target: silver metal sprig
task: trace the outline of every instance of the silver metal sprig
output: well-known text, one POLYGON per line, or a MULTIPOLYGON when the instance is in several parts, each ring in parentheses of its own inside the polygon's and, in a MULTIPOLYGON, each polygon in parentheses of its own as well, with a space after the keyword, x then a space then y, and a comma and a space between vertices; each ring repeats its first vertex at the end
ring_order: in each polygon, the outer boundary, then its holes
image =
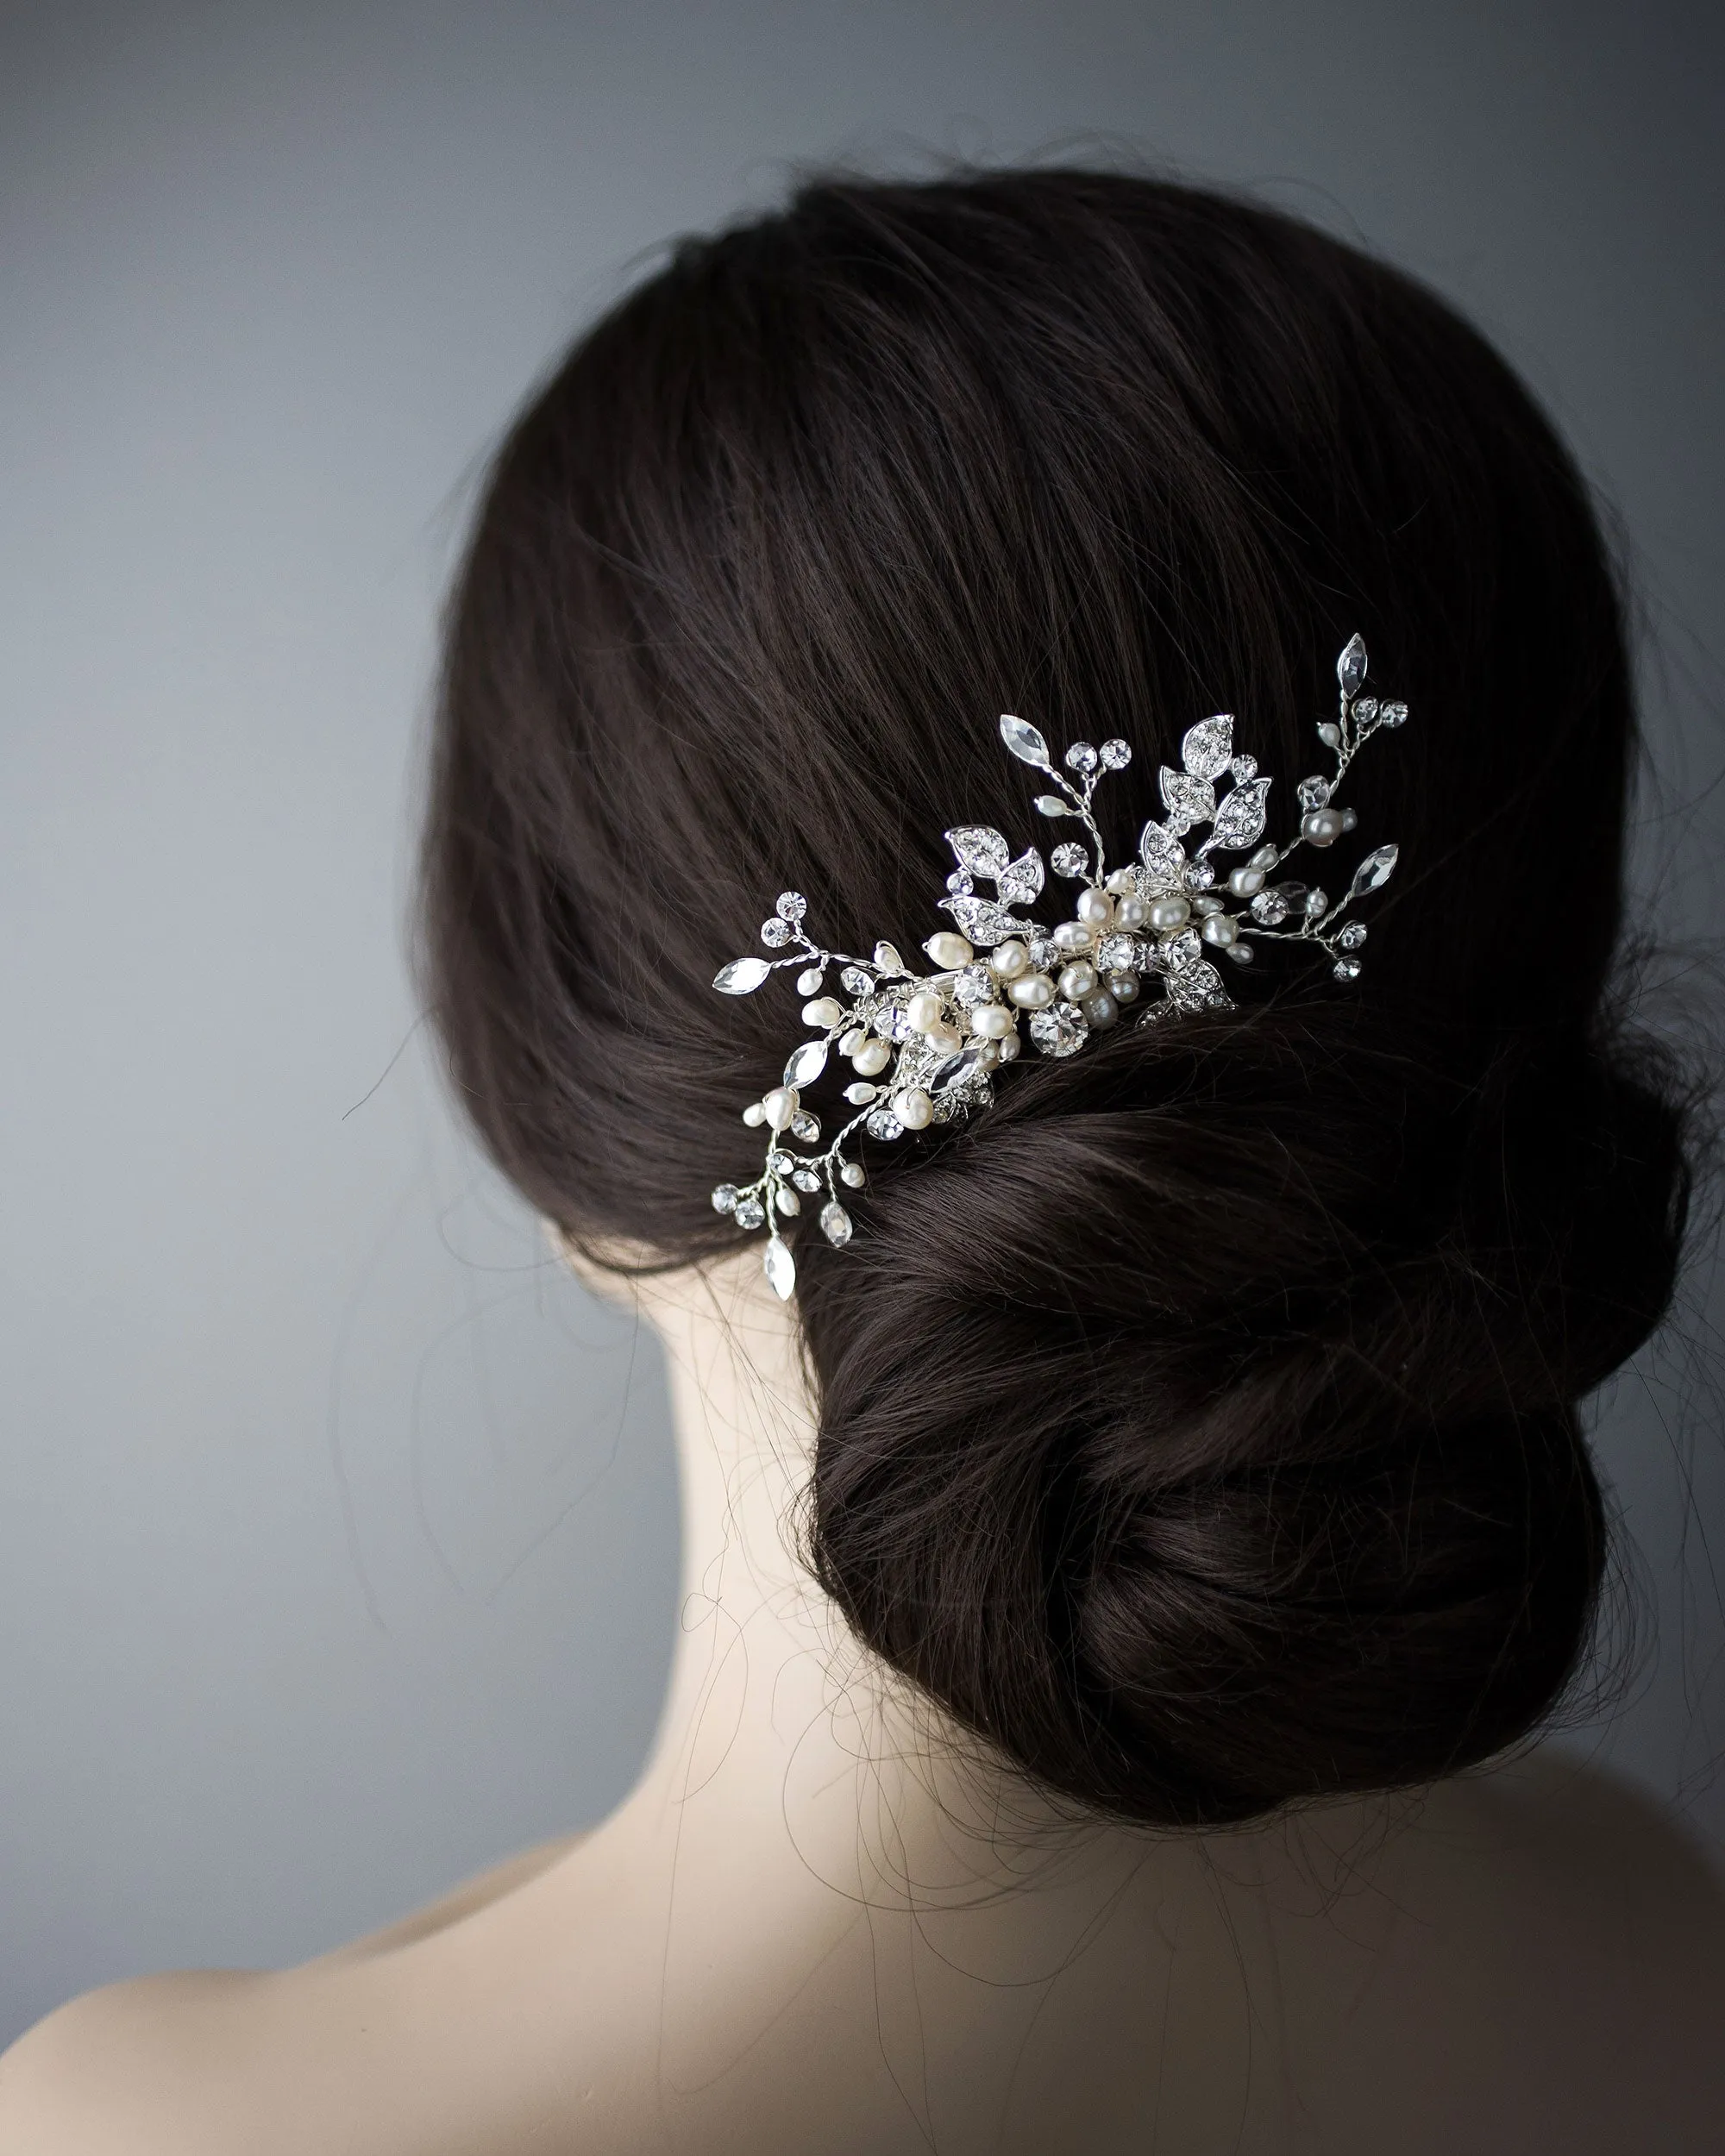
POLYGON ((854 1225, 839 1194, 864 1187, 865 1169, 845 1150, 860 1131, 883 1143, 962 1116, 991 1101, 993 1074, 1021 1053, 1020 1022, 1041 1054, 1068 1057, 1151 992, 1138 1022, 1232 1004, 1212 956, 1246 965, 1257 940, 1311 943, 1325 950, 1339 981, 1358 978, 1365 925, 1344 918, 1357 899, 1383 887, 1396 867, 1397 847, 1382 844, 1361 861, 1341 899, 1276 873, 1302 845, 1323 851, 1357 825, 1334 796, 1354 756, 1374 732, 1402 725, 1408 706, 1362 695, 1368 655, 1357 634, 1339 656, 1339 715, 1316 728, 1334 770, 1299 781, 1300 826, 1286 844, 1261 843, 1271 780, 1233 746, 1233 718, 1222 713, 1195 724, 1181 740, 1181 767, 1158 772, 1164 816, 1143 826, 1135 861, 1111 872, 1092 802, 1100 778, 1129 765, 1132 751, 1123 739, 1072 744, 1057 771, 1041 731, 1010 713, 998 721, 1006 749, 1057 788, 1035 797, 1042 815, 1081 823, 1089 842, 1063 841, 1049 856, 1056 874, 1079 882, 1072 918, 1048 929, 1022 912, 1043 895, 1045 867, 1035 846, 1018 855, 994 828, 964 824, 944 833, 957 862, 940 905, 958 925, 931 935, 921 948, 935 970, 915 973, 885 941, 865 960, 822 948, 807 934, 803 894, 783 892, 760 937, 775 958, 739 957, 720 969, 713 987, 728 995, 754 993, 778 969, 796 967, 808 1037, 791 1053, 778 1084, 742 1112, 744 1124, 767 1131, 766 1163, 754 1182, 717 1186, 712 1203, 744 1230, 769 1229, 764 1269, 781 1299, 794 1292, 795 1263, 781 1225, 820 1198, 819 1229, 835 1246, 849 1242, 854 1225), (842 1096, 852 1112, 822 1150, 822 1125, 802 1099, 837 1056, 851 1066, 842 1096), (1245 864, 1222 873, 1212 856, 1251 849, 1245 864))

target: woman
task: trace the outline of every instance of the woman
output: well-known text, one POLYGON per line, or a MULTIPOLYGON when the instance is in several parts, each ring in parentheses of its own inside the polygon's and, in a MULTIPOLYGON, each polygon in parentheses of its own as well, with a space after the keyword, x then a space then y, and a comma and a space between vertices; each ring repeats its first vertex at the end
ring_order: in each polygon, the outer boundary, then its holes
POLYGON ((34 2151, 698 2152, 1703 2150, 1725 2133, 1725 1930, 1718 1885, 1668 1822, 1603 1777, 1524 1749, 1585 1666, 1609 1539, 1578 1405, 1649 1335, 1672 1296, 1688 1188, 1680 1096, 1612 1005, 1633 714, 1620 602, 1583 484, 1527 394, 1476 334, 1415 284, 1299 223, 1223 197, 1131 178, 1044 170, 917 185, 814 185, 782 215, 686 247, 586 337, 517 426, 493 473, 452 611, 426 858, 427 969, 460 1096, 489 1146, 589 1281, 639 1298, 670 1356, 685 1478, 685 1634, 656 1755, 632 1797, 591 1836, 524 1858, 394 1930, 291 1972, 159 1977, 76 2002, 22 2041, 0 2071, 0 2146, 34 2151), (1027 862, 1038 792, 1070 830, 1076 911, 1027 862))

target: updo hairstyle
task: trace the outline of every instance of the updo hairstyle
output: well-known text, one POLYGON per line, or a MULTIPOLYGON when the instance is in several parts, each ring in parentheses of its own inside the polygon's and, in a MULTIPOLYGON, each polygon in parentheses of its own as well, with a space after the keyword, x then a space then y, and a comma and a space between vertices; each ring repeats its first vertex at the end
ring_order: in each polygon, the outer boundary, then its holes
POLYGON ((837 948, 917 947, 935 927, 956 823, 1040 837, 994 716, 1021 712, 1057 743, 1124 734, 1138 752, 1107 804, 1123 844, 1159 809, 1155 773, 1195 718, 1231 710, 1288 815, 1351 631, 1414 718, 1349 774, 1362 840, 1396 839, 1402 868, 1372 910, 1364 979, 1344 987, 1306 953, 1270 947, 1228 979, 1239 1008, 1111 1031, 1070 1062, 1019 1061, 986 1112, 892 1147, 872 1144, 846 1250, 795 1224, 799 1310, 820 1412, 808 1559, 863 1642, 1044 1787, 1118 1819, 1204 1826, 1334 1793, 1423 1782, 1498 1752, 1549 1712, 1587 1649, 1607 1538, 1577 1405, 1649 1334, 1671 1298, 1688 1194, 1682 1112, 1661 1065, 1613 1017, 1633 705, 1618 592, 1584 486, 1527 391, 1477 333, 1419 284, 1295 220, 1221 195, 1128 176, 1044 169, 913 185, 812 184, 781 214, 686 244, 586 336, 518 421, 494 464, 451 607, 424 868, 427 976, 461 1100, 503 1171, 580 1243, 691 1264, 737 1246, 707 1192, 758 1172, 760 1140, 738 1113, 772 1081, 799 1025, 788 990, 727 1000, 710 983, 788 886, 837 948))

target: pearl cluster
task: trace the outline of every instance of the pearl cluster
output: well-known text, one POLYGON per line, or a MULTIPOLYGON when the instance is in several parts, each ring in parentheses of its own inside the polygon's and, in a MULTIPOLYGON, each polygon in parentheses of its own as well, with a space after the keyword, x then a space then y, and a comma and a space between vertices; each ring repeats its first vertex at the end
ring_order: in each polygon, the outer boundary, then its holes
POLYGON ((992 826, 963 825, 944 834, 958 862, 941 905, 958 925, 931 934, 922 948, 934 971, 914 973, 885 941, 865 961, 824 950, 807 936, 803 895, 787 891, 762 929, 762 943, 787 956, 732 960, 713 982, 725 994, 752 993, 778 968, 796 965, 808 1038, 791 1053, 780 1083, 743 1110, 743 1122, 769 1133, 763 1174, 746 1188, 721 1182, 712 1203, 743 1229, 769 1228, 765 1270, 781 1297, 794 1293, 796 1265, 780 1227, 825 1190, 819 1225, 835 1246, 849 1242, 854 1225, 839 1194, 864 1188, 865 1169, 844 1150, 860 1127, 878 1141, 925 1130, 988 1104, 993 1075, 1021 1054, 1020 1020, 1038 1051, 1062 1059, 1116 1024, 1156 981, 1164 990, 1142 1013, 1144 1022, 1231 1003, 1208 953, 1243 966, 1253 959, 1252 938, 1315 942, 1329 954, 1337 979, 1357 978, 1364 925, 1341 918, 1353 901, 1389 881, 1397 849, 1382 845, 1358 864, 1346 893, 1334 906, 1322 889, 1272 877, 1300 845, 1327 849, 1357 827, 1353 810, 1333 805, 1333 791, 1370 734, 1405 722, 1407 706, 1359 696, 1367 655, 1355 636, 1338 660, 1340 715, 1316 730, 1336 761, 1333 774, 1299 782, 1300 830, 1288 845, 1260 844, 1270 784, 1250 755, 1234 753, 1230 715, 1200 721, 1182 738, 1181 766, 1158 774, 1165 816, 1144 825, 1136 861, 1110 872, 1091 804, 1098 780, 1132 761, 1124 740, 1073 743, 1057 772, 1039 730, 1011 714, 999 721, 1005 747, 1057 788, 1035 797, 1041 815, 1078 821, 1089 842, 1064 841, 1050 856, 1056 874, 1080 882, 1070 918, 1048 929, 1019 912, 1041 896, 1046 871, 1035 847, 1017 856, 992 826), (789 1144, 818 1145, 822 1125, 802 1098, 837 1057, 851 1069, 843 1098, 855 1112, 822 1152, 795 1154, 789 1144), (1212 854, 1250 849, 1245 862, 1220 874, 1212 854), (1189 853, 1184 839, 1204 824, 1210 834, 1189 853), (977 893, 977 880, 994 884, 996 897, 977 893), (843 997, 827 986, 835 967, 843 997))

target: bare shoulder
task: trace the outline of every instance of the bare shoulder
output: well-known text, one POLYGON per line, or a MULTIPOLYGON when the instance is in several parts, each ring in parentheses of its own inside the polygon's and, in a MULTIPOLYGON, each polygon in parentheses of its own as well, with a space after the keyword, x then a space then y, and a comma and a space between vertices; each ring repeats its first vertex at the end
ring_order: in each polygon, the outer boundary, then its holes
POLYGON ((76 1998, 45 2018, 0 2057, 0 2156, 155 2156, 172 2150, 191 2156, 228 2145, 220 2139, 223 2083, 235 2064, 226 2040, 241 2021, 250 2021, 273 1979, 248 1972, 210 1972, 154 1977, 109 1986, 76 1998))

